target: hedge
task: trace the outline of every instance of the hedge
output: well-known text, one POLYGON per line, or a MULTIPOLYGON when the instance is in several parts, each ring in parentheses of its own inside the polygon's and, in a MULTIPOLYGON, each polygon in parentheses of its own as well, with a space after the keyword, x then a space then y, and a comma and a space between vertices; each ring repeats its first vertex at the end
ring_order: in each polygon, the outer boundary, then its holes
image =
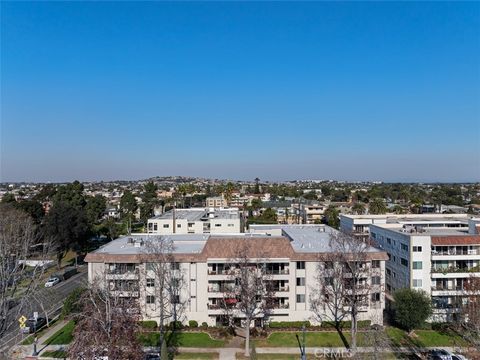
MULTIPOLYGON (((365 329, 370 327, 371 325, 371 320, 363 320, 361 321, 357 321, 357 328, 360 329, 365 329)), ((321 327, 324 328, 331 329, 335 329, 335 322, 331 321, 325 321, 321 323, 321 327)), ((340 324, 340 328, 343 329, 347 329, 351 328, 351 321, 341 321, 340 324)))
POLYGON ((157 322, 154 320, 144 320, 146 321, 141 321, 139 322, 141 327, 144 328, 149 329, 153 329, 157 328, 157 322))
POLYGON ((198 322, 194 320, 190 320, 189 323, 189 327, 194 328, 198 327, 198 322))
POLYGON ((303 322, 305 321, 285 321, 277 322, 273 321, 269 323, 269 327, 272 328, 302 328, 305 324, 305 327, 310 327, 311 325, 309 321, 303 322))

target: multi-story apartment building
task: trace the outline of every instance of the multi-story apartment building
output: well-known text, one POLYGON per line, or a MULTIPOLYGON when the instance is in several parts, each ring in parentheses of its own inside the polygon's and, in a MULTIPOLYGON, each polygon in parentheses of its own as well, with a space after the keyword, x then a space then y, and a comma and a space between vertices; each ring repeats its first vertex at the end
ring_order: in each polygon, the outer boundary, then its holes
POLYGON ((433 321, 450 321, 455 318, 460 303, 465 295, 464 283, 470 276, 480 276, 480 236, 476 231, 475 220, 470 220, 470 234, 468 225, 456 218, 449 219, 437 217, 429 221, 424 218, 406 223, 402 221, 373 224, 369 226, 370 237, 379 247, 387 252, 389 259, 386 264, 386 291, 387 297, 396 290, 405 287, 422 290, 431 295, 434 307, 433 321))
POLYGON ((238 208, 190 208, 188 209, 181 209, 171 210, 167 212, 149 219, 147 223, 147 232, 151 234, 167 235, 170 234, 210 234, 241 233, 241 218, 238 208))
MULTIPOLYGON (((324 266, 323 259, 332 259, 332 248, 329 240, 335 230, 326 226, 306 227, 287 226, 282 228, 275 225, 270 228, 257 228, 258 234, 217 235, 209 234, 190 234, 161 236, 148 234, 139 234, 120 238, 87 255, 89 281, 98 283, 108 287, 120 296, 130 296, 138 299, 143 318, 159 321, 159 303, 154 290, 157 285, 152 265, 156 258, 148 249, 157 242, 172 241, 173 245, 171 264, 185 281, 176 301, 185 304, 180 320, 184 322, 192 320, 213 325, 222 323, 225 318, 225 311, 220 305, 225 298, 225 293, 239 284, 235 278, 235 272, 237 265, 234 261, 241 247, 248 243, 248 258, 253 267, 262 268, 273 283, 274 289, 273 307, 268 321, 308 321, 318 323, 311 310, 311 298, 312 289, 316 284, 316 277, 319 265, 324 266), (123 283, 127 283, 129 292, 125 287, 123 283)), ((386 253, 375 248, 369 248, 365 259, 362 264, 368 276, 362 286, 370 285, 367 302, 362 303, 359 315, 359 320, 371 320, 375 323, 382 323, 382 315, 385 303, 384 293, 385 267, 386 253)), ((234 306, 239 299, 229 299, 227 301, 234 306)), ((243 314, 236 313, 236 320, 241 322, 243 314)), ((256 323, 262 323, 265 319, 259 318, 256 323)))
POLYGON ((359 238, 368 239, 370 235, 370 225, 396 224, 409 225, 428 227, 458 227, 464 229, 468 228, 468 216, 464 214, 394 214, 372 215, 358 215, 340 214, 340 230, 344 232, 352 234, 359 238))
POLYGON ((303 224, 310 224, 321 223, 324 213, 327 207, 325 205, 317 203, 313 203, 311 204, 300 204, 299 209, 299 214, 303 224))
POLYGON ((223 197, 225 196, 218 196, 214 197, 207 197, 206 200, 206 207, 209 208, 224 208, 228 207, 227 200, 223 197))

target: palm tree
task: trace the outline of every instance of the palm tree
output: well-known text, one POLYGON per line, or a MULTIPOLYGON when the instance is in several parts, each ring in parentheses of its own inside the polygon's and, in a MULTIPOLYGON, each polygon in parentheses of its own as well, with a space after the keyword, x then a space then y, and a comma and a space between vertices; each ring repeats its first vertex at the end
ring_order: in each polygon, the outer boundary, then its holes
POLYGON ((383 199, 377 198, 376 197, 369 205, 369 213, 372 214, 384 214, 387 212, 387 208, 385 204, 383 199))
POLYGON ((364 214, 365 212, 365 208, 364 204, 358 202, 353 205, 352 210, 355 214, 360 215, 364 214))

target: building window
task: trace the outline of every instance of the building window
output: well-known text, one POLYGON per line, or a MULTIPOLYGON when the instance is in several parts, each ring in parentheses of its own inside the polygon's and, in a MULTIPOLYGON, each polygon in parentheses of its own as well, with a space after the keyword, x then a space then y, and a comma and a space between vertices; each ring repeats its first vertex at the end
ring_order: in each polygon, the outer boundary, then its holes
POLYGON ((180 268, 180 264, 178 262, 174 262, 172 263, 171 264, 171 270, 179 270, 180 268))
POLYGON ((419 270, 422 269, 422 262, 420 261, 414 261, 413 264, 413 269, 419 270))
POLYGON ((234 227, 234 224, 228 224, 228 227, 234 227))
POLYGON ((391 239, 387 237, 387 243, 390 244, 391 244, 391 239))
POLYGON ((194 223, 188 223, 188 227, 193 227, 194 225, 194 223))
POLYGON ((305 262, 303 261, 298 261, 296 264, 297 269, 302 270, 306 269, 305 268, 305 262))
POLYGON ((177 228, 181 228, 181 224, 177 224, 177 228))
POLYGON ((405 244, 401 244, 401 249, 404 251, 408 252, 408 245, 405 244))
POLYGON ((422 246, 413 246, 413 252, 422 252, 422 246))
POLYGON ((216 225, 215 223, 215 227, 221 227, 221 224, 217 223, 216 225))
POLYGON ((169 228, 169 224, 163 224, 163 228, 169 228))
POLYGON ((194 299, 197 297, 194 295, 192 295, 191 298, 194 299))
POLYGON ((153 230, 156 231, 158 230, 158 225, 159 224, 155 223, 153 225, 153 230))
POLYGON ((413 287, 422 287, 422 279, 413 279, 413 287))
POLYGON ((155 285, 155 279, 153 278, 147 278, 146 281, 146 286, 149 287, 154 287, 155 285))
POLYGON ((380 285, 381 281, 381 277, 379 276, 373 276, 371 279, 372 285, 380 285))
POLYGON ((325 262, 324 264, 324 268, 327 269, 333 269, 333 262, 325 262))
POLYGON ((407 260, 403 258, 401 258, 401 264, 404 266, 408 267, 408 260, 407 260))
POLYGON ((371 301, 374 302, 379 302, 380 300, 380 293, 372 293, 371 296, 371 301))
POLYGON ((391 275, 391 270, 388 268, 386 268, 386 271, 387 275, 391 275))
POLYGON ((380 268, 380 261, 378 260, 372 260, 372 268, 380 268))
POLYGON ((147 295, 146 298, 146 304, 155 304, 155 296, 151 295, 147 295))
POLYGON ((171 303, 174 304, 178 304, 180 303, 180 299, 179 295, 172 295, 171 299, 171 303))
POLYGON ((297 278, 296 279, 296 285, 299 286, 305 286, 305 278, 303 277, 299 277, 297 278))
POLYGON ((296 298, 296 302, 299 303, 305 303, 305 295, 303 294, 297 294, 296 298))
POLYGON ((146 270, 149 271, 154 271, 155 269, 155 264, 153 263, 146 263, 146 270))

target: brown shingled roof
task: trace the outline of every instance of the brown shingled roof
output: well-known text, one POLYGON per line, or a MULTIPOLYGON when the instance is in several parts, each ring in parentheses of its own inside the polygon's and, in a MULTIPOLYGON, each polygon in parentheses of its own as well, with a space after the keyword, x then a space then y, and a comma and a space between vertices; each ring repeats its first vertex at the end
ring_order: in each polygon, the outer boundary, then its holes
POLYGON ((239 252, 246 244, 247 254, 248 258, 290 258, 295 254, 289 240, 285 237, 274 237, 270 236, 266 237, 247 237, 243 238, 235 237, 221 237, 215 236, 208 239, 204 248, 201 254, 202 258, 225 258, 229 259, 237 257, 239 252))
POLYGON ((444 246, 451 245, 480 245, 480 235, 467 235, 463 236, 463 235, 458 236, 453 235, 453 236, 431 236, 432 245, 440 245, 438 246, 446 245, 444 246))

